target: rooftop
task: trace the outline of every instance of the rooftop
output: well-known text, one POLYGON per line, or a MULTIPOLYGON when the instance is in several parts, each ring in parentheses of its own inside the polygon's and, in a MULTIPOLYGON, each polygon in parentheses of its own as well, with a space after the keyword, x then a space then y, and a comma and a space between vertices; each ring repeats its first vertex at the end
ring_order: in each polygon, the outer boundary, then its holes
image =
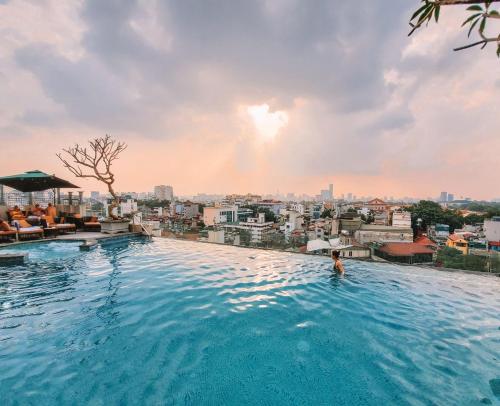
POLYGON ((416 243, 394 242, 389 242, 380 247, 379 250, 389 255, 394 256, 412 256, 418 254, 433 254, 434 252, 433 250, 423 245, 416 243))
POLYGON ((437 244, 426 236, 422 235, 422 236, 417 237, 414 242, 417 244, 420 244, 426 246, 430 246, 437 247, 437 244))
POLYGON ((465 241, 464 237, 462 235, 454 234, 450 234, 448 238, 452 241, 465 241))
POLYGON ((361 227, 361 231, 375 231, 396 232, 413 232, 412 228, 408 227, 397 227, 382 225, 366 224, 362 224, 361 227))

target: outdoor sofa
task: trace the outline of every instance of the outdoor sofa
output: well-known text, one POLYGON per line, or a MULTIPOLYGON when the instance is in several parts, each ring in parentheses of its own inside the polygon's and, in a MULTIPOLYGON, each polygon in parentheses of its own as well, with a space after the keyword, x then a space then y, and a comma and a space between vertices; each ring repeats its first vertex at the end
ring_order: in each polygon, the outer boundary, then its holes
POLYGON ((64 223, 64 218, 61 218, 60 223, 56 223, 53 217, 51 216, 45 215, 41 218, 46 221, 48 229, 49 228, 54 228, 63 233, 68 232, 72 232, 76 233, 77 229, 76 225, 71 223, 64 223))

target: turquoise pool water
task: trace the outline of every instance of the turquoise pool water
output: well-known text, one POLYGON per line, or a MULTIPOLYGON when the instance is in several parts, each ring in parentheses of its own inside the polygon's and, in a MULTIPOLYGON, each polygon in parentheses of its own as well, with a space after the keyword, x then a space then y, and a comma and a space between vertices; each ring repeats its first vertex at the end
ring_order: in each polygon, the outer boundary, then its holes
POLYGON ((150 242, 134 241, 105 244, 88 253, 78 252, 76 244, 53 243, 49 257, 40 256, 41 244, 29 248, 31 261, 27 266, 0 269, 0 397, 2 405, 102 404, 309 405, 449 405, 500 404, 500 278, 460 273, 439 272, 414 268, 346 261, 347 276, 341 277, 331 273, 331 262, 326 258, 160 239, 150 242))

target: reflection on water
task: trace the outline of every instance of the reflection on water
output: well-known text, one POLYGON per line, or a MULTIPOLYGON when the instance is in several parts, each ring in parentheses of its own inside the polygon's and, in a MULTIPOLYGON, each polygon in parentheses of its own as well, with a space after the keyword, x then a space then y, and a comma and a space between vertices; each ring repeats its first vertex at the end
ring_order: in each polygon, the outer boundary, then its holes
MULTIPOLYGON (((498 377, 498 354, 500 350, 500 322, 498 318, 500 280, 483 276, 428 271, 415 268, 345 261, 346 275, 334 273, 330 259, 299 255, 157 239, 152 244, 133 241, 102 245, 89 252, 31 261, 27 266, 0 269, 0 397, 4 404, 60 403, 64 404, 87 403, 215 404, 476 404, 483 399, 497 401, 492 389, 498 377)), ((52 247, 53 252, 70 247, 52 247)))

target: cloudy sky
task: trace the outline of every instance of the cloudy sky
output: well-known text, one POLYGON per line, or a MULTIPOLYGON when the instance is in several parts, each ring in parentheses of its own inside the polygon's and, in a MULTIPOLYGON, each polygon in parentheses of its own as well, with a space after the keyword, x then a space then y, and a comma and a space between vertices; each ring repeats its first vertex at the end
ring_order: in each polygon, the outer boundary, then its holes
MULTIPOLYGON (((126 0, 120 1, 0 0, 0 174, 5 175, 36 168, 74 180, 54 157, 61 148, 107 134, 130 144, 116 168, 118 191, 150 191, 155 184, 173 184, 176 194, 240 192, 316 192, 333 182, 337 194, 351 192, 359 194, 434 197, 443 189, 461 196, 489 199, 500 196, 500 64, 492 47, 454 53, 451 49, 468 41, 460 26, 465 14, 464 7, 442 10, 440 22, 408 38, 408 20, 419 1, 369 0, 345 1, 262 0, 194 1, 126 0)), ((95 181, 77 180, 85 190, 100 190, 95 181)))

